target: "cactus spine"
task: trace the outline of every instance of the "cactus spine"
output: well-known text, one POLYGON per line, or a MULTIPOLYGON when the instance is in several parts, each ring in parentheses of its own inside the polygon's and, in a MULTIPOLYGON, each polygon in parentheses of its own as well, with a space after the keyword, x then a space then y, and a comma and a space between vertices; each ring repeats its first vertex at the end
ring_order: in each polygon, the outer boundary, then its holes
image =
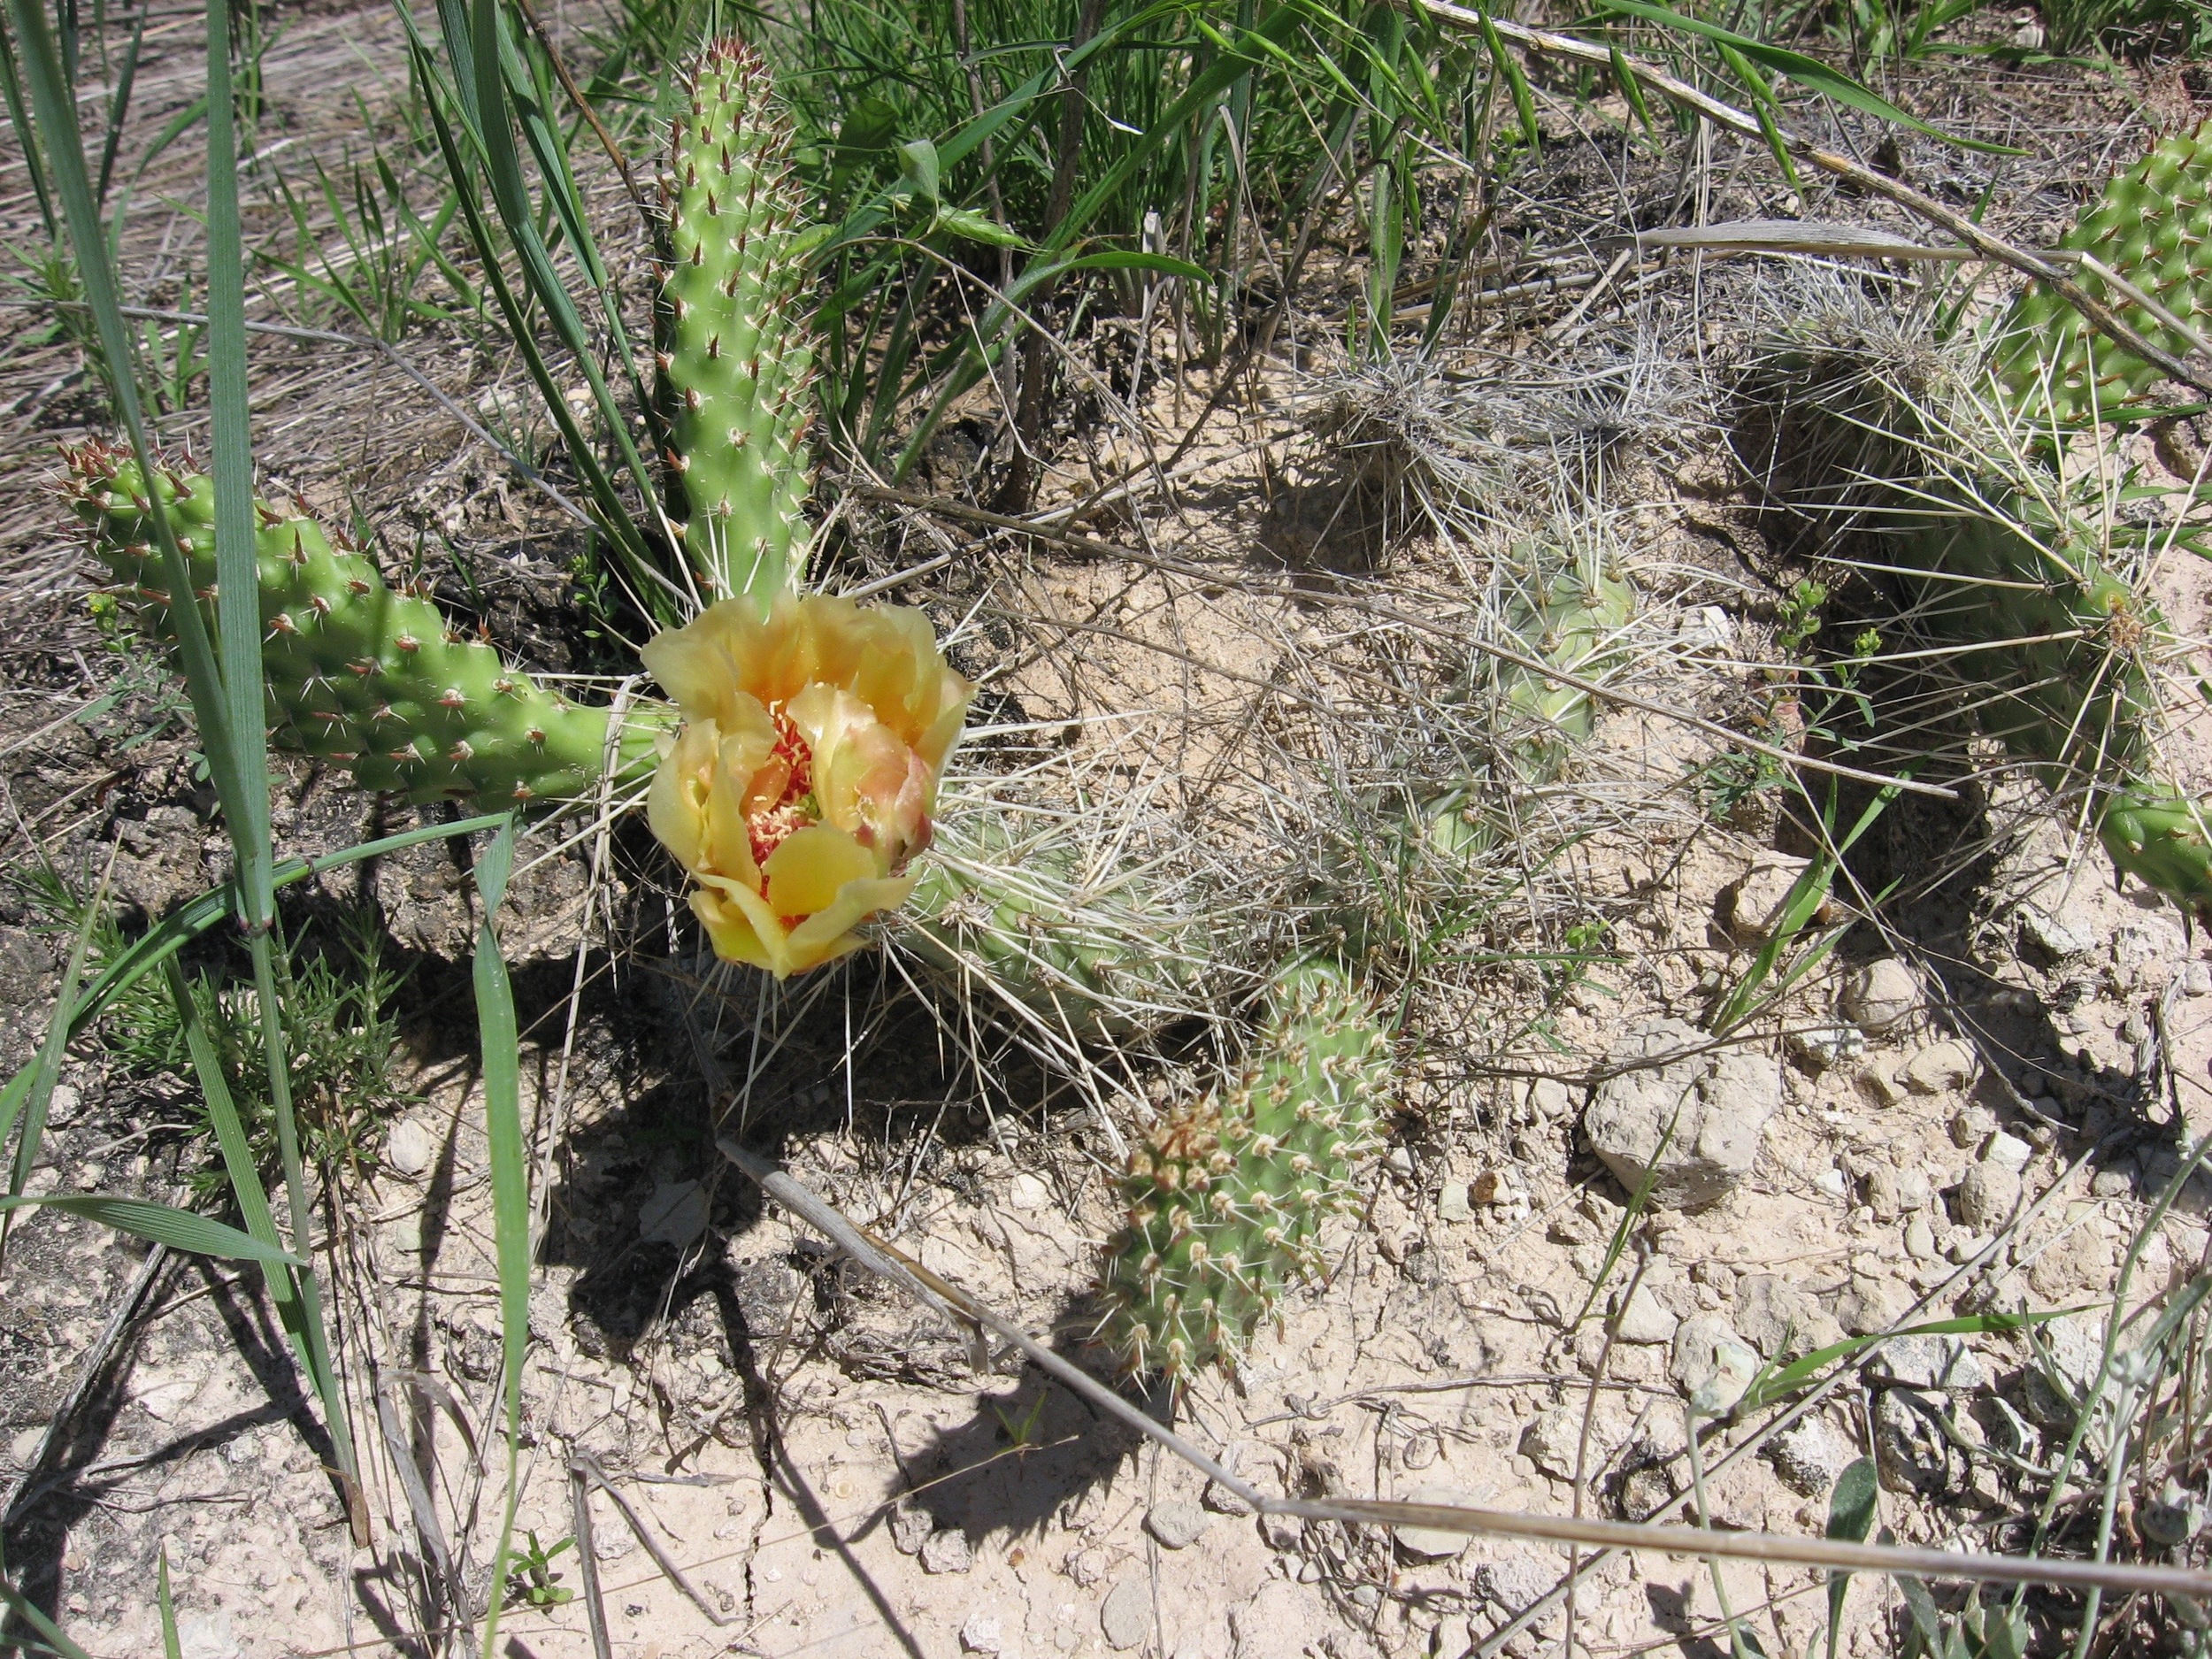
MULTIPOLYGON (((2212 311, 2212 123, 2192 134, 2175 134, 2158 142, 2136 165, 2112 180, 2097 203, 2082 215, 2060 246, 2066 251, 2088 255, 2184 320, 2212 311)), ((2071 427, 2140 396, 2160 379, 2160 371, 2134 353, 2095 336, 2072 308, 2045 287, 2032 284, 2020 296, 1998 334, 1992 364, 2009 403, 2036 420, 2071 427)), ((2098 273, 2083 265, 2077 278, 2084 290, 2111 305, 2145 337, 2177 356, 2186 356, 2192 345, 2167 322, 2128 298, 2098 273)))
MULTIPOLYGON (((509 666, 490 643, 457 638, 430 599, 389 589, 370 558, 334 543, 311 518, 257 500, 257 539, 268 719, 275 741, 345 767, 364 788, 403 793, 415 801, 465 800, 494 808, 572 798, 593 787, 605 770, 608 710, 577 706, 509 666)), ((165 514, 186 557, 211 634, 214 630, 213 482, 186 467, 159 467, 150 487, 129 456, 95 442, 67 451, 66 489, 77 515, 94 530, 94 549, 119 585, 125 606, 146 634, 173 646, 173 595, 163 590, 151 516, 165 514)), ((621 733, 615 761, 623 776, 648 764, 665 716, 641 710, 621 733)))
POLYGON ((688 509, 683 533, 687 551, 719 597, 741 593, 766 597, 800 581, 806 561, 807 428, 811 420, 814 347, 803 315, 803 201, 787 168, 790 127, 771 104, 767 71, 750 47, 722 40, 703 49, 694 70, 688 108, 674 123, 664 194, 669 214, 669 263, 662 296, 659 365, 672 409, 670 466, 688 509))
POLYGON ((1099 1333, 1132 1372, 1159 1372, 1174 1379, 1210 1363, 1232 1363, 1289 1280, 1319 1273, 1317 1233, 1325 1215, 1356 1207, 1351 1173, 1380 1146, 1377 1115, 1387 1082, 1387 1039, 1367 1006, 1334 969, 1309 964, 1284 973, 1274 989, 1272 1015, 1254 1055, 1233 1087, 1178 1110, 1133 1153, 1121 1186, 1128 1218, 1108 1247, 1099 1294, 1104 1309, 1099 1333))

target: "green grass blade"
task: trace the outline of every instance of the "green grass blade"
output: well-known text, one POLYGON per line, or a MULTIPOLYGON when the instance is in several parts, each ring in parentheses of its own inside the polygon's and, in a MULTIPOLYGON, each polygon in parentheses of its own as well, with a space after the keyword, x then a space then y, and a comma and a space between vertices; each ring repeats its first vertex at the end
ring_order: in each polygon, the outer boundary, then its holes
POLYGON ((91 1659, 85 1650, 73 1641, 33 1602, 4 1578, 0 1578, 0 1601, 31 1626, 51 1650, 67 1659, 91 1659))
MULTIPOLYGON (((249 1234, 274 1248, 280 1243, 267 1196, 214 1045, 205 1028, 180 964, 173 956, 163 964, 171 999, 178 1013, 188 1051, 227 1174, 233 1196, 249 1234)), ((280 1308, 295 1293, 288 1276, 271 1276, 270 1287, 280 1308)))
MULTIPOLYGON (((208 346, 219 640, 229 726, 244 782, 230 828, 241 874, 242 922, 250 931, 265 930, 273 916, 273 902, 258 569, 255 546, 242 252, 230 72, 231 27, 228 0, 207 0, 208 134, 207 152, 208 346)), ((264 1009, 265 1025, 276 1022, 275 1010, 264 1009)), ((281 1057, 271 1048, 272 1066, 281 1057)))
POLYGON ((1497 74, 1508 83, 1526 142, 1532 151, 1540 145, 1540 136, 1532 92, 1522 66, 1507 48, 1495 26, 1487 5, 1479 4, 1476 7, 1484 39, 1497 74))
POLYGON ((503 1325, 503 1375, 507 1462, 505 1503, 488 1597, 482 1653, 492 1659, 505 1587, 517 1504, 522 1371, 527 1347, 530 1260, 528 1174, 518 1090, 518 1033, 511 987, 493 923, 503 896, 514 851, 514 825, 511 818, 476 861, 475 878, 481 905, 477 949, 472 965, 486 1094, 487 1133, 503 1325))
MULTIPOLYGON (((86 300, 92 310, 109 391, 144 478, 157 475, 156 456, 138 391, 133 335, 123 317, 105 232, 92 195, 76 113, 76 100, 42 8, 34 0, 8 0, 8 11, 30 88, 37 131, 25 141, 42 146, 57 196, 60 198, 86 300)), ((239 815, 245 787, 232 736, 217 660, 196 604, 173 605, 178 650, 211 775, 227 818, 239 815)), ((190 594, 190 577, 166 514, 154 514, 153 522, 165 582, 173 594, 190 594)))
MULTIPOLYGON (((1871 1459, 1862 1457, 1852 1462, 1838 1475, 1832 1491, 1824 1535, 1831 1540, 1863 1543, 1871 1533, 1878 1509, 1878 1484, 1876 1466, 1871 1459)), ((1828 1620, 1826 1643, 1827 1659, 1835 1659, 1850 1573, 1836 1570, 1829 1573, 1826 1588, 1828 1620)))
MULTIPOLYGON (((105 903, 109 875, 105 873, 86 912, 66 962, 50 1025, 39 1053, 29 1068, 29 1083, 19 1097, 0 1097, 0 1144, 4 1144, 21 1109, 23 1125, 11 1171, 9 1194, 21 1193, 39 1151, 49 1103, 72 1033, 72 1013, 91 936, 105 903)), ((4 1249, 6 1225, 0 1222, 0 1251, 4 1249)))
POLYGON ((164 1649, 164 1659, 182 1659, 180 1638, 176 1621, 168 1558, 165 1542, 159 1549, 157 1588, 164 1649))
POLYGON ((302 1258, 211 1217, 195 1212, 135 1198, 81 1194, 0 1197, 0 1213, 32 1207, 55 1210, 183 1251, 222 1258, 250 1261, 265 1266, 304 1266, 302 1258))
MULTIPOLYGON (((119 995, 191 941, 234 914, 238 905, 235 885, 227 882, 180 906, 107 964, 76 999, 69 1016, 68 1041, 73 1041, 100 1016, 119 995)), ((503 815, 485 815, 443 824, 421 826, 317 858, 288 860, 275 867, 273 885, 280 890, 303 879, 433 841, 496 828, 504 821, 503 815)), ((35 1060, 18 1071, 0 1093, 0 1131, 11 1122, 36 1079, 35 1060)))
POLYGON ((1847 106, 1964 149, 1993 154, 2018 155, 2020 150, 1951 134, 1910 115, 1848 75, 1806 54, 1767 43, 1713 23, 1643 0, 1601 0, 1604 10, 1644 19, 1669 30, 1699 35, 1739 52, 1742 58, 1847 106))
POLYGON ((155 1599, 162 1610, 162 1659, 183 1659, 183 1640, 177 1633, 177 1598, 171 1594, 168 1586, 168 1543, 162 1546, 162 1572, 155 1582, 155 1599))

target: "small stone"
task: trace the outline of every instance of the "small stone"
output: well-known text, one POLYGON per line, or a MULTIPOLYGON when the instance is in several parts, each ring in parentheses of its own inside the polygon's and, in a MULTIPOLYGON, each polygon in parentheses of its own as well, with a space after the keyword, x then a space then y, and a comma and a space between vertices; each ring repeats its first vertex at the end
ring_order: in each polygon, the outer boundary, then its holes
POLYGON ((1899 1056, 1886 1052, 1870 1058, 1857 1073, 1857 1083, 1861 1092, 1877 1106, 1886 1109, 1895 1107, 1908 1098, 1909 1091, 1898 1078, 1899 1056))
POLYGON ((1007 1198, 1010 1207, 1018 1211, 1032 1212, 1046 1209, 1052 1204, 1052 1192, 1048 1184, 1034 1174, 1023 1171, 1014 1175, 1007 1186, 1007 1198))
POLYGON ((1183 1500, 1171 1500, 1153 1506, 1147 1513, 1144 1523, 1146 1529, 1164 1548, 1179 1551, 1195 1541, 1206 1531, 1210 1517, 1198 1504, 1183 1500))
POLYGON ((1608 1050, 1608 1066, 1621 1068, 1597 1087, 1583 1125, 1594 1149, 1624 1187, 1633 1193, 1652 1175, 1651 1203, 1659 1208, 1696 1210, 1718 1202, 1749 1176, 1759 1153, 1766 1124, 1781 1104, 1781 1077, 1776 1064, 1748 1050, 1711 1048, 1706 1034, 1678 1019, 1659 1018, 1632 1027, 1608 1050))
POLYGON ((973 1563, 972 1548, 964 1531, 956 1527, 945 1527, 932 1532, 922 1546, 919 1555, 924 1571, 930 1574, 964 1574, 972 1570, 973 1563))
POLYGON ((419 1177, 429 1169, 436 1155, 436 1145, 430 1133, 421 1123, 411 1118, 403 1118, 393 1127, 387 1141, 383 1158, 385 1166, 399 1176, 411 1179, 419 1177))
POLYGON ((1955 1113, 1948 1125, 1948 1133, 1953 1144, 1962 1149, 1971 1150, 1980 1146, 1995 1129, 1995 1116, 1985 1106, 1969 1104, 1955 1113))
POLYGON ((2033 1154, 2033 1148, 2028 1141, 2004 1131, 1999 1131, 1991 1136, 1982 1153, 1983 1161, 2008 1170, 2016 1174, 2024 1171, 2033 1154))
POLYGON ((641 1206, 639 1214, 640 1240, 646 1242, 664 1242, 685 1249, 704 1233, 709 1220, 709 1196, 697 1180, 687 1180, 674 1183, 660 1183, 641 1206))
POLYGON ((1472 1218, 1469 1182, 1452 1180, 1443 1183, 1437 1203, 1437 1214, 1440 1220, 1446 1223, 1465 1222, 1472 1218))
POLYGON ((1922 1390, 1974 1391, 1988 1386, 1988 1372, 1970 1346, 1961 1337, 1924 1333, 1897 1337, 1882 1344, 1868 1362, 1866 1371, 1877 1380, 1922 1390))
POLYGON ((1303 1536, 1302 1522, 1297 1517, 1263 1510, 1259 1517, 1259 1528, 1263 1541, 1271 1548, 1280 1553, 1300 1549, 1303 1536))
POLYGON ((1847 979, 1840 1001, 1840 1011, 1863 1032, 1878 1035, 1907 1020, 1920 1004, 1920 987, 1909 967, 1897 957, 1880 957, 1861 968, 1847 979))
POLYGON ((1104 1579, 1109 1563, 1104 1552, 1095 1548, 1087 1548, 1071 1551, 1064 1560, 1062 1570, 1079 1588, 1092 1589, 1104 1579))
POLYGON ((1962 1223, 1979 1233, 1988 1232, 2009 1220, 2020 1200, 2023 1189, 2019 1174, 2002 1164, 1985 1163, 1970 1169, 1956 1189, 1957 1213, 1962 1223))
POLYGON ((1524 1429, 1517 1448, 1544 1471, 1563 1480, 1573 1479, 1579 1440, 1582 1413, 1578 1408, 1563 1406, 1543 1411, 1524 1429))
POLYGON ((2142 1504, 2136 1511, 2137 1524, 2147 1540, 2160 1548, 2173 1548, 2186 1543, 2203 1529, 2206 1517, 2204 1503, 2170 1476, 2157 1496, 2142 1504))
POLYGON ((959 1630, 959 1641, 964 1651, 988 1655, 1000 1655, 1002 1646, 1002 1632, 1000 1619, 992 1614, 979 1610, 970 1614, 959 1630))
POLYGON ((1725 1319, 1716 1314, 1701 1314, 1682 1322, 1677 1332, 1669 1375, 1705 1416, 1724 1415, 1740 1400, 1762 1366, 1758 1356, 1725 1319))
POLYGON ((1953 1449, 1935 1419, 1949 1409, 1940 1394, 1923 1394, 1909 1389, 1889 1388, 1877 1394, 1873 1417, 1878 1471, 1882 1485, 1894 1492, 1938 1495, 1955 1486, 1957 1471, 1953 1449))
POLYGON ((10 1456, 12 1463, 18 1470, 27 1469, 42 1448, 47 1432, 45 1425, 34 1425, 17 1432, 12 1438, 10 1444, 10 1456))
POLYGON ((1932 1229, 1925 1215, 1916 1212, 1910 1217, 1905 1227, 1903 1243, 1907 1254, 1916 1261, 1932 1261, 1937 1254, 1932 1229))
POLYGON ((1732 1327, 1763 1356, 1770 1359, 1796 1358, 1841 1339, 1837 1322, 1811 1296, 1780 1274, 1758 1274, 1743 1277, 1738 1283, 1732 1327))
POLYGON ((1815 1186, 1824 1194, 1836 1199, 1843 1198, 1847 1189, 1847 1179, 1841 1168, 1832 1166, 1822 1171, 1815 1179, 1815 1186))
POLYGON ((1916 1166, 1897 1170, 1896 1174, 1899 1208, 1902 1212, 1910 1212, 1928 1208, 1933 1202, 1933 1186, 1925 1170, 1916 1166))
POLYGON ((2212 995, 2212 965, 2200 961, 2189 963, 2184 972, 2183 982, 2185 994, 2193 997, 2212 995))
POLYGON ((1801 1496, 1817 1497, 1830 1489, 1838 1475, 1854 1458, 1856 1452, 1849 1441, 1824 1417, 1803 1417, 1772 1438, 1764 1452, 1782 1482, 1801 1496))
POLYGON ((1447 1615, 1440 1620, 1432 1637, 1429 1647, 1430 1659, 1463 1659, 1474 1642, 1472 1626, 1465 1615, 1454 1613, 1447 1615))
POLYGON ((1526 1097, 1527 1104, 1532 1116, 1538 1122, 1555 1122, 1572 1115, 1576 1108, 1574 1095, 1567 1084, 1555 1078, 1542 1077, 1532 1080, 1526 1097))
POLYGON ((1790 1053, 1808 1071, 1818 1074, 1842 1062, 1857 1058, 1866 1051, 1866 1036, 1856 1025, 1839 1024, 1791 1030, 1786 1040, 1790 1053))
MULTIPOLYGON (((1442 1561, 1458 1558, 1471 1542, 1471 1534, 1453 1530, 1414 1525, 1399 1525, 1394 1531, 1400 1551, 1411 1559, 1422 1561, 1442 1561)), ((1419 1485, 1400 1494, 1401 1500, 1411 1503, 1460 1507, 1479 1507, 1479 1500, 1473 1494, 1445 1485, 1419 1485)))
POLYGON ((916 1555, 921 1552, 934 1529, 932 1518, 925 1510, 906 1502, 901 1502, 893 1508, 889 1522, 890 1536, 895 1548, 902 1555, 916 1555))
POLYGON ((1876 1334, 1889 1328, 1895 1321, 1896 1301, 1886 1281, 1855 1274, 1836 1300, 1834 1323, 1846 1335, 1855 1336, 1876 1334))
POLYGON ((1525 1547, 1504 1546, 1497 1557, 1481 1563, 1471 1577, 1476 1593, 1509 1615, 1516 1615, 1552 1591, 1561 1578, 1561 1564, 1556 1558, 1525 1547))
POLYGON ((1619 1313, 1617 1333, 1619 1340, 1634 1345, 1661 1345, 1671 1342, 1679 1325, 1679 1317, 1657 1299, 1649 1286, 1640 1284, 1619 1313))
POLYGON ((2098 1171, 2092 1179, 2090 1188, 2093 1197, 2106 1200, 2129 1196, 2133 1192, 2134 1179, 2131 1172, 2122 1169, 2105 1169, 2098 1171))
POLYGON ((2097 932, 2093 921, 2075 913, 2074 907, 2063 907, 2057 915, 2031 902, 2021 906, 2018 912, 2024 935, 2050 957, 2060 961, 2085 954, 2096 944, 2097 932))
POLYGON ((1867 1171, 1865 1199, 1875 1220, 1886 1225, 1894 1221, 1902 1210, 1895 1170, 1886 1164, 1876 1164, 1867 1171))
POLYGON ((1903 1069, 1903 1079, 1913 1092, 1928 1095, 1962 1088, 1971 1083, 1979 1071, 1979 1061, 1973 1048, 1968 1044, 1955 1040, 1932 1044, 1913 1056, 1903 1069))
POLYGON ((1767 941, 1778 928, 1793 887, 1809 864, 1808 860, 1774 852, 1762 853, 1751 870, 1725 889, 1722 896, 1723 913, 1731 932, 1742 942, 1754 945, 1767 941))
POLYGON ((1102 1602, 1100 1613, 1101 1627, 1109 1647, 1115 1651, 1125 1651, 1141 1646, 1150 1635, 1153 1624, 1151 1596, 1146 1580, 1132 1578, 1118 1583, 1102 1602))

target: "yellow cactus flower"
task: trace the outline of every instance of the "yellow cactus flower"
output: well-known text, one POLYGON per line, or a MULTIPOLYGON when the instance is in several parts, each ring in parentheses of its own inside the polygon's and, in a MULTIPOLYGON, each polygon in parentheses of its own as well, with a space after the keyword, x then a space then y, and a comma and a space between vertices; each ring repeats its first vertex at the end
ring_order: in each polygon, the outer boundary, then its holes
POLYGON ((687 722, 663 756, 648 799, 650 828, 698 882, 689 901, 721 958, 765 968, 780 979, 842 956, 863 943, 854 929, 868 916, 903 903, 915 882, 904 866, 928 844, 938 780, 962 726, 972 687, 947 665, 923 611, 895 605, 864 608, 841 597, 778 595, 764 619, 752 598, 725 599, 681 628, 661 633, 643 649, 644 664, 682 708, 687 722))

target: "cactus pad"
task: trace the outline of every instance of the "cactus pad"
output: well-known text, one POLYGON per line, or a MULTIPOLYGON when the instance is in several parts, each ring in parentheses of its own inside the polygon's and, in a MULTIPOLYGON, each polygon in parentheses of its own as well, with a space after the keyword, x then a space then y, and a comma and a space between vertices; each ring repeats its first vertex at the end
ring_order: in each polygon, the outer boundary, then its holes
POLYGON ((1308 964, 1286 973, 1274 989, 1272 1016, 1256 1052, 1233 1087, 1184 1107, 1158 1126, 1133 1156, 1122 1184, 1128 1220, 1107 1248, 1100 1294, 1105 1310, 1099 1332, 1131 1371, 1180 1376, 1205 1364, 1232 1361, 1290 1280, 1319 1272, 1317 1234, 1324 1216, 1356 1206, 1352 1171, 1380 1146, 1376 1110, 1388 1086, 1388 1041, 1369 1009, 1334 970, 1308 964))
MULTIPOLYGON (((2098 203, 2084 213, 2061 245, 2064 250, 2089 254, 2182 319, 2204 316, 2212 307, 2212 126, 2161 139, 2137 165, 2111 180, 2098 203)), ((2160 371, 2131 351, 2096 334, 2065 301, 2039 283, 2024 291, 2000 331, 1992 364, 2008 401, 2040 426, 2049 419, 2067 427, 2112 411, 2148 390, 2161 377, 2160 371)), ((2145 337, 2178 357, 2192 348, 2177 332, 2085 267, 2077 275, 2084 291, 2108 304, 2145 337)))
POLYGON ((695 64, 688 107, 674 124, 664 194, 669 214, 669 263, 662 296, 660 367, 672 411, 670 464, 687 506, 685 549, 720 597, 745 592, 762 600, 797 582, 804 571, 807 528, 802 510, 808 490, 805 433, 811 418, 814 349, 803 297, 803 198, 787 171, 790 127, 772 104, 767 70, 749 46, 725 39, 705 47, 695 64))
MULTIPOLYGON (((606 765, 608 710, 577 706, 508 664, 490 643, 457 638, 430 598, 391 590, 368 557, 334 543, 311 518, 258 500, 255 503, 268 721, 275 741, 344 767, 362 787, 424 801, 460 800, 494 808, 572 798, 595 787, 606 765)), ((129 456, 95 442, 68 450, 65 488, 78 516, 94 530, 94 550, 118 583, 126 611, 150 636, 173 646, 173 595, 164 591, 151 515, 164 513, 188 562, 211 634, 216 626, 213 480, 187 466, 159 466, 150 488, 129 456)), ((614 757, 620 775, 641 774, 667 722, 658 710, 638 710, 626 725, 614 757)))

